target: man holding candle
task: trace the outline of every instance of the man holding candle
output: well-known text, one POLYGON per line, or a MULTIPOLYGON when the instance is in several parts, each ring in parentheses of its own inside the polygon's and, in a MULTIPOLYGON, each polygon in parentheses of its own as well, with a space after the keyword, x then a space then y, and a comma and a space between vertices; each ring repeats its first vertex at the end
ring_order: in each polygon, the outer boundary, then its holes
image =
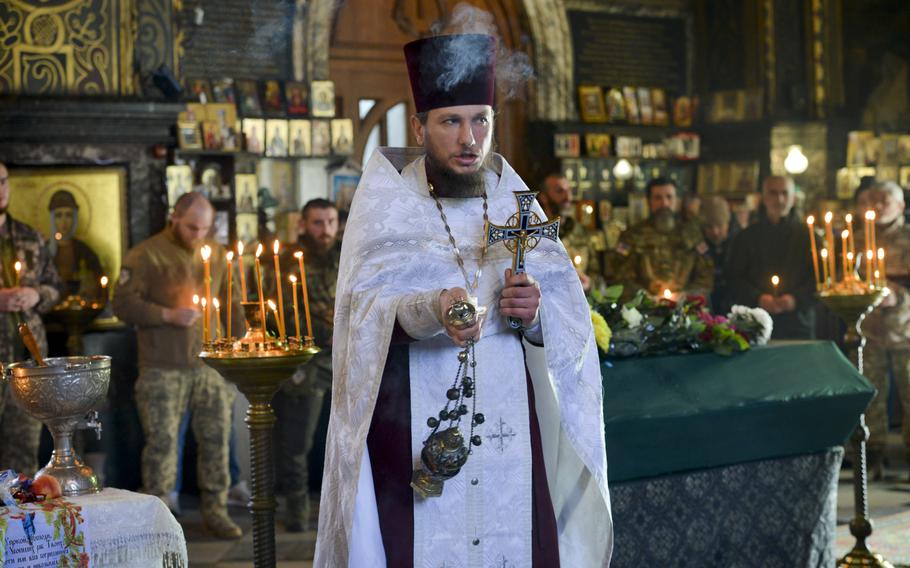
MULTIPOLYGON (((241 530, 227 515, 228 467, 228 445, 231 409, 234 391, 218 373, 203 364, 197 357, 202 348, 203 330, 200 311, 191 301, 194 294, 206 297, 206 303, 212 308, 214 297, 227 297, 226 256, 223 247, 208 238, 214 217, 214 208, 200 192, 182 195, 176 202, 169 226, 133 248, 125 257, 113 303, 115 313, 126 322, 136 326, 138 333, 139 375, 135 388, 136 401, 146 441, 142 456, 143 491, 161 497, 165 502, 176 481, 178 437, 181 420, 188 409, 191 414, 191 424, 199 449, 198 482, 201 493, 201 511, 205 527, 217 538, 230 539, 241 537, 241 530), (200 251, 204 244, 212 248, 206 271, 200 251), (207 272, 211 279, 210 287, 205 285, 207 272)), ((233 296, 232 327, 235 335, 243 335, 245 324, 239 304, 239 291, 235 288, 233 296)), ((214 312, 210 309, 209 328, 214 330, 214 312)))
POLYGON ((815 300, 816 286, 808 233, 801 220, 796 218, 794 211, 795 191, 792 179, 782 176, 771 176, 766 179, 762 187, 762 201, 757 222, 744 229, 733 239, 727 271, 733 303, 761 307, 770 313, 774 322, 772 339, 807 339, 815 336, 815 300), (775 274, 779 277, 778 292, 776 296, 771 280, 775 274))
MULTIPOLYGON (((278 473, 276 480, 277 491, 286 496, 285 529, 292 533, 310 529, 309 455, 316 443, 315 437, 326 394, 332 383, 332 338, 336 285, 341 249, 338 233, 338 210, 332 202, 318 198, 307 202, 302 209, 298 227, 299 239, 296 244, 283 247, 281 266, 285 320, 285 331, 288 336, 308 335, 306 312, 311 314, 310 326, 316 344, 322 351, 284 383, 272 402, 276 414, 275 441, 281 458, 277 465, 278 473), (304 306, 304 297, 299 266, 304 266, 308 306, 304 306), (303 251, 302 260, 295 253, 303 251)), ((274 280, 269 287, 274 289, 274 280)))
MULTIPOLYGON (((876 244, 884 253, 888 269, 884 277, 891 294, 885 298, 880 306, 867 315, 863 323, 863 331, 866 338, 863 361, 864 374, 878 391, 866 412, 866 421, 870 431, 870 437, 867 443, 870 476, 874 479, 882 479, 883 459, 888 428, 888 408, 889 376, 893 377, 903 410, 902 438, 910 453, 910 364, 910 292, 907 287, 910 282, 910 226, 906 224, 903 213, 905 208, 902 188, 894 182, 878 182, 868 193, 869 203, 875 212, 876 244)), ((865 249, 868 238, 864 234, 856 236, 858 245, 865 249)), ((857 211, 857 216, 862 218, 864 211, 857 211)))
MULTIPOLYGON (((17 330, 18 322, 26 322, 36 338, 43 355, 47 356, 47 345, 44 327, 40 315, 48 312, 60 298, 63 286, 45 242, 35 229, 12 218, 7 212, 10 196, 9 173, 5 165, 0 162, 0 362, 9 363, 29 358, 17 330), (18 261, 21 267, 17 274, 14 265, 18 261)), ((0 380, 0 469, 10 469, 32 477, 38 468, 38 449, 42 423, 23 412, 12 400, 5 380, 0 380)))

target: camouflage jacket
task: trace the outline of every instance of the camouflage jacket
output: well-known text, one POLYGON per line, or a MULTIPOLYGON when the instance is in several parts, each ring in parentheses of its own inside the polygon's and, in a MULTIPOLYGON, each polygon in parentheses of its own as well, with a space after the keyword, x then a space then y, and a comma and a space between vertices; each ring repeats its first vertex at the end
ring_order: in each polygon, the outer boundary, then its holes
MULTIPOLYGON (((35 229, 12 218, 7 213, 7 220, 0 229, 0 260, 3 264, 1 274, 3 288, 15 287, 15 274, 13 265, 17 259, 23 263, 19 281, 20 286, 33 288, 38 292, 40 300, 35 307, 22 313, 22 318, 29 326, 36 338, 43 353, 47 353, 46 335, 40 314, 47 314, 60 299, 63 286, 43 238, 35 229)), ((7 363, 28 358, 18 334, 19 315, 11 313, 2 313, 2 325, 0 325, 0 361, 7 363)))
POLYGON ((578 270, 586 274, 591 280, 591 289, 600 289, 603 284, 603 273, 601 257, 603 253, 603 239, 587 230, 584 226, 572 217, 564 217, 561 223, 559 236, 569 255, 578 270))
POLYGON ((709 295, 713 287, 713 263, 699 227, 693 223, 680 223, 674 230, 667 232, 659 231, 649 218, 625 231, 614 249, 615 273, 609 275, 610 282, 624 284, 624 297, 631 297, 639 289, 643 289, 656 296, 666 289, 676 292, 709 295))
MULTIPOLYGON (((889 289, 895 294, 894 305, 877 307, 865 318, 862 328, 867 339, 889 348, 897 348, 910 350, 910 292, 907 287, 910 283, 910 226, 905 221, 903 216, 899 216, 889 227, 876 227, 876 246, 886 250, 886 274, 889 289)), ((857 238, 858 250, 866 249, 862 238, 857 238)))

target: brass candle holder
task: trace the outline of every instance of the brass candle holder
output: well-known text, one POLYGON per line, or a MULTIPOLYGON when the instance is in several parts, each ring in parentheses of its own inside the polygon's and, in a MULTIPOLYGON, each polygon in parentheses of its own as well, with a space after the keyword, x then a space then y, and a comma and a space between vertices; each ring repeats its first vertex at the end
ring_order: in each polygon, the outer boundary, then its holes
MULTIPOLYGON (((873 525, 868 506, 868 478, 866 458, 866 443, 869 437, 869 430, 865 423, 864 415, 860 415, 859 424, 851 437, 851 444, 853 448, 853 479, 855 515, 850 524, 850 532, 857 539, 853 549, 837 562, 839 568, 857 567, 870 567, 893 568, 892 564, 868 548, 866 541, 873 532, 873 525)), ((848 325, 844 340, 846 350, 855 348, 857 356, 857 369, 863 373, 863 349, 865 342, 861 326, 864 319, 890 292, 886 286, 864 286, 864 292, 859 294, 855 287, 826 290, 820 294, 819 299, 848 325)))
POLYGON ((270 402, 282 382, 288 379, 299 366, 308 363, 319 351, 311 337, 288 337, 284 342, 263 333, 259 302, 243 302, 242 306, 250 328, 243 338, 225 338, 205 343, 200 358, 238 388, 250 400, 245 421, 250 431, 251 476, 252 496, 249 507, 253 522, 254 567, 259 568, 272 568, 276 566, 275 543, 275 523, 274 468, 272 442, 275 417, 270 402))
POLYGON ((82 336, 86 329, 105 307, 104 303, 84 298, 75 294, 69 296, 54 307, 48 315, 49 319, 58 321, 64 328, 67 338, 66 342, 67 352, 70 356, 79 356, 84 354, 82 336))

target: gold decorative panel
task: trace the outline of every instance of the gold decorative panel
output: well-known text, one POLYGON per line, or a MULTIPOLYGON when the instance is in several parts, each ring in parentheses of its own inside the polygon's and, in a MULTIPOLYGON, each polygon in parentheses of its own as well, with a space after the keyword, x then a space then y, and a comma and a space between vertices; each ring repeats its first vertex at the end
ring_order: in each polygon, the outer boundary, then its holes
POLYGON ((135 92, 132 72, 134 17, 131 0, 4 0, 0 5, 0 85, 0 93, 48 95, 61 94, 100 95, 127 95, 135 92))

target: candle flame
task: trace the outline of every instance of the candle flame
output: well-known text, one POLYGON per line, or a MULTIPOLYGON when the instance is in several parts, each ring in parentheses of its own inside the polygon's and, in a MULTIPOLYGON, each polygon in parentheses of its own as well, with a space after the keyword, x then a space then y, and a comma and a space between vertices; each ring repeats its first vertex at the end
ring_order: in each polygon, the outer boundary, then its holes
POLYGON ((268 307, 272 310, 276 310, 277 306, 276 305, 272 300, 268 300, 267 303, 268 307))
POLYGON ((772 285, 776 286, 779 285, 780 281, 780 279, 778 275, 773 275, 771 279, 772 285))
POLYGON ((822 248, 820 252, 821 256, 823 259, 827 259, 828 255, 828 251, 826 248, 822 248))
POLYGON ((880 277, 880 272, 879 270, 875 270, 874 273, 874 277, 875 279, 879 279, 880 277))
POLYGON ((194 294, 192 298, 192 301, 194 305, 198 305, 200 302, 200 298, 198 294, 194 294))
POLYGON ((672 292, 668 288, 664 290, 663 294, 664 298, 668 300, 672 298, 672 292))
POLYGON ((866 255, 867 259, 872 259, 874 255, 873 251, 871 249, 866 251, 866 255))
POLYGON ((806 220, 806 223, 809 225, 813 225, 815 221, 815 219, 813 215, 809 215, 806 220))
POLYGON ((842 239, 848 239, 849 235, 849 231, 845 229, 845 230, 842 231, 841 234, 842 239))
POLYGON ((220 302, 218 298, 213 298, 212 303, 214 307, 216 310, 220 309, 220 302))
POLYGON ((238 256, 243 256, 244 246, 242 241, 238 241, 237 246, 237 250, 238 256))
POLYGON ((885 256, 885 252, 883 248, 879 248, 878 247, 877 256, 879 260, 883 260, 885 256))
POLYGON ((299 259, 303 257, 303 252, 301 251, 296 251, 293 256, 298 259, 299 259))
POLYGON ((263 247, 262 243, 259 243, 256 250, 255 257, 258 258, 260 257, 263 251, 263 247))
POLYGON ((212 250, 210 246, 208 245, 204 245, 201 249, 201 254, 203 261, 207 262, 210 259, 212 250))
POLYGON ((587 214, 592 214, 593 212, 593 206, 589 205, 586 205, 584 209, 587 214))
POLYGON ((279 241, 276 239, 273 244, 273 251, 276 256, 279 252, 279 241))
POLYGON ((826 213, 824 217, 825 221, 826 224, 831 222, 833 218, 833 213, 830 211, 826 212, 826 213))
POLYGON ((227 263, 228 262, 232 262, 234 257, 234 252, 232 251, 228 251, 226 254, 227 263))
POLYGON ((201 297, 203 298, 200 298, 200 302, 203 308, 205 308, 207 304, 207 300, 205 297, 201 297))
POLYGON ((107 284, 108 284, 109 280, 107 276, 102 276, 100 279, 100 284, 102 288, 106 288, 107 284))
POLYGON ((848 223, 852 223, 853 219, 853 215, 849 213, 845 215, 845 221, 848 223))
POLYGON ((874 220, 875 218, 875 212, 871 210, 867 210, 865 214, 865 219, 870 220, 874 220))
POLYGON ((847 253, 847 257, 849 261, 852 261, 854 258, 854 253, 851 251, 847 253))
POLYGON ((582 259, 581 255, 576 255, 573 260, 576 265, 580 265, 582 261, 582 259))
POLYGON ((55 240, 62 240, 62 233, 58 232, 56 232, 55 235, 55 240))
POLYGON ((14 264, 14 268, 16 272, 20 272, 22 268, 22 262, 17 260, 14 264))
POLYGON ((297 282, 297 277, 293 274, 289 276, 289 280, 292 284, 296 284, 297 282))

